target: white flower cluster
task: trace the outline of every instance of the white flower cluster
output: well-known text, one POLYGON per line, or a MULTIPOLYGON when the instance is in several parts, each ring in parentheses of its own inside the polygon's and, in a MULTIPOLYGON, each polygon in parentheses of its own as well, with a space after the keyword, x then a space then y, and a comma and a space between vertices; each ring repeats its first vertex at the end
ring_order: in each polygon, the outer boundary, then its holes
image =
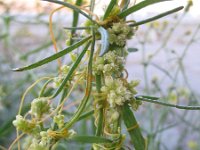
POLYGON ((41 118, 43 114, 48 113, 50 110, 50 106, 48 100, 49 99, 45 97, 42 97, 34 99, 31 103, 31 108, 30 113, 36 117, 37 118, 41 118))
POLYGON ((112 27, 108 29, 109 35, 109 42, 112 44, 116 44, 116 45, 121 47, 125 46, 126 42, 127 39, 132 38, 130 37, 134 35, 134 29, 133 29, 125 23, 124 22, 120 22, 118 23, 114 23, 112 27))
POLYGON ((31 145, 30 144, 29 150, 48 150, 49 149, 46 145, 42 145, 44 144, 40 142, 39 143, 37 139, 33 139, 31 145))
POLYGON ((104 73, 105 75, 109 75, 114 74, 120 76, 122 71, 124 67, 123 64, 124 66, 124 61, 123 57, 118 56, 115 51, 110 51, 107 53, 102 57, 97 57, 97 58, 93 65, 93 70, 95 74, 99 74, 104 73))
POLYGON ((22 131, 26 133, 30 133, 33 132, 34 128, 35 130, 36 124, 32 123, 32 122, 27 120, 20 115, 17 115, 16 118, 17 119, 13 121, 13 124, 17 129, 22 131))
POLYGON ((134 88, 137 84, 136 85, 136 81, 132 81, 131 83, 126 83, 126 86, 124 83, 121 79, 114 79, 110 76, 105 78, 105 84, 101 89, 101 91, 107 95, 107 100, 110 105, 110 107, 122 106, 126 101, 131 101, 131 100, 137 92, 136 91, 134 88))

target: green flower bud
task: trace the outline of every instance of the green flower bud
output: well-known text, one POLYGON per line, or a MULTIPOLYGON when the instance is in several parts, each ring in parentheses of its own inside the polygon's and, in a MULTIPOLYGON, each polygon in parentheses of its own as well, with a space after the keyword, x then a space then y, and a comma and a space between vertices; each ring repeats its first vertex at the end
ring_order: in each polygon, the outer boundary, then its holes
POLYGON ((34 142, 30 145, 29 150, 49 150, 48 146, 40 144, 38 142, 34 142))
POLYGON ((17 129, 22 131, 23 132, 27 133, 31 133, 36 126, 35 124, 25 119, 20 115, 17 115, 16 118, 17 119, 13 121, 13 124, 17 129))
POLYGON ((59 126, 57 127, 62 128, 64 125, 64 115, 58 114, 60 115, 54 116, 54 122, 59 126))
POLYGON ((70 39, 69 39, 67 40, 66 40, 65 44, 67 45, 65 46, 70 46, 70 39))
POLYGON ((134 98, 136 97, 131 97, 130 102, 131 106, 134 111, 138 110, 139 107, 142 103, 142 101, 138 101, 134 98))
POLYGON ((113 71, 112 70, 112 66, 110 64, 106 64, 103 69, 103 70, 105 73, 113 71))
POLYGON ((73 62, 75 62, 77 58, 77 55, 73 53, 70 53, 70 57, 73 62))
POLYGON ((60 86, 63 80, 62 77, 55 77, 53 80, 53 86, 56 88, 60 86))
POLYGON ((125 45, 126 44, 126 40, 132 37, 134 33, 133 30, 135 29, 133 29, 127 25, 127 24, 123 22, 118 22, 120 23, 113 23, 113 26, 112 27, 108 29, 109 35, 109 42, 112 44, 116 44, 116 45, 121 47, 125 45))
MULTIPOLYGON (((87 20, 84 24, 85 27, 88 27, 93 26, 93 23, 89 20, 87 20)), ((84 31, 86 31, 86 33, 90 34, 92 32, 90 31, 92 30, 88 29, 84 31)))
POLYGON ((32 115, 33 115, 38 118, 41 118, 43 114, 48 113, 50 110, 49 101, 48 103, 48 98, 44 97, 40 97, 42 98, 37 98, 32 101, 31 106, 31 111, 30 111, 32 115))
POLYGON ((70 66, 64 65, 61 67, 61 70, 62 74, 67 74, 69 72, 70 68, 70 66))

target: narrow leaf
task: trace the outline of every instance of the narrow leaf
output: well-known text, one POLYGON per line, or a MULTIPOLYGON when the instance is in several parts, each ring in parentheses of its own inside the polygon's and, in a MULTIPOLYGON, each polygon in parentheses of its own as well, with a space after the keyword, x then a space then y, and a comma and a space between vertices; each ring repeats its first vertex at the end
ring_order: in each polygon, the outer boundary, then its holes
POLYGON ((103 137, 93 136, 73 136, 70 140, 83 143, 111 143, 112 141, 108 139, 103 137))
POLYGON ((111 1, 108 6, 103 17, 103 21, 104 20, 108 17, 112 10, 115 5, 117 4, 118 0, 111 0, 111 1))
POLYGON ((128 52, 137 52, 139 50, 136 48, 128 48, 128 50, 127 48, 128 52))
POLYGON ((181 6, 176 8, 175 8, 169 11, 165 12, 153 17, 146 19, 142 21, 137 22, 133 24, 130 24, 131 28, 132 27, 144 24, 150 22, 154 21, 160 18, 164 17, 168 15, 176 12, 179 11, 185 7, 181 6))
POLYGON ((109 35, 107 30, 102 27, 98 28, 98 30, 101 35, 101 49, 100 56, 102 56, 108 51, 109 47, 109 35))
POLYGON ((143 137, 138 124, 133 113, 127 103, 122 107, 122 113, 123 119, 131 138, 132 143, 133 142, 135 150, 145 150, 145 141, 143 137))
POLYGON ((154 100, 147 98, 146 99, 143 95, 143 97, 139 96, 134 97, 137 99, 135 100, 144 101, 157 104, 170 107, 174 107, 178 109, 193 110, 200 110, 200 106, 189 106, 179 105, 167 103, 162 101, 154 100))
POLYGON ((74 114, 72 118, 65 124, 64 128, 68 129, 69 128, 76 122, 84 110, 87 103, 90 97, 90 95, 92 88, 92 69, 93 59, 95 47, 95 33, 93 29, 92 31, 92 42, 90 55, 88 64, 87 73, 86 85, 85 94, 82 100, 80 105, 78 106, 77 110, 74 114))
POLYGON ((72 9, 77 12, 80 13, 87 18, 92 21, 92 22, 97 24, 98 23, 94 20, 88 15, 79 8, 76 6, 66 2, 54 0, 44 0, 42 1, 46 1, 58 4, 65 6, 72 9))
POLYGON ((64 29, 71 30, 82 30, 91 29, 91 27, 64 27, 64 29))
POLYGON ((41 60, 37 62, 27 66, 20 68, 16 68, 12 70, 14 71, 21 71, 30 70, 36 68, 52 61, 63 56, 77 48, 82 45, 92 37, 90 36, 88 37, 87 37, 71 46, 51 56, 41 60))
POLYGON ((79 121, 88 117, 94 114, 94 110, 90 110, 92 111, 89 111, 80 116, 77 121, 79 121))
POLYGON ((123 18, 133 13, 134 12, 135 12, 143 8, 153 4, 155 3, 167 1, 168 0, 145 0, 141 2, 125 10, 118 15, 120 18, 123 18))
POLYGON ((130 0, 124 0, 122 11, 123 9, 123 11, 127 9, 129 4, 130 4, 130 0))
POLYGON ((152 100, 156 100, 161 99, 159 97, 147 96, 143 95, 140 95, 136 97, 146 98, 152 100))
MULTIPOLYGON (((77 27, 78 22, 79 18, 79 12, 78 12, 74 10, 73 13, 73 18, 72 27, 77 27)), ((75 2, 76 6, 81 6, 82 2, 82 0, 76 0, 76 4, 75 2)), ((71 34, 73 38, 74 33, 75 35, 76 30, 71 30, 71 34)), ((70 40, 70 45, 72 45, 74 41, 71 37, 70 40)))

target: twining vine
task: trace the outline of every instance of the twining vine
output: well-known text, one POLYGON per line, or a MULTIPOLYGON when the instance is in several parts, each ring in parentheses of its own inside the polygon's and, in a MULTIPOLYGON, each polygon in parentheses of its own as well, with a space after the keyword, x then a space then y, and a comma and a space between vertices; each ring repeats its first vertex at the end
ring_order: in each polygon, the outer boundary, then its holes
POLYGON ((89 9, 84 5, 82 0, 78 0, 74 3, 65 2, 53 0, 44 0, 46 1, 62 5, 62 6, 52 12, 50 16, 50 29, 52 29, 52 16, 54 12, 66 7, 70 8, 74 11, 72 27, 66 27, 65 30, 71 30, 69 38, 67 42, 68 47, 58 52, 53 32, 51 33, 56 53, 33 64, 20 68, 12 69, 15 71, 23 71, 33 69, 58 59, 59 67, 58 76, 54 77, 45 77, 37 81, 31 86, 27 90, 23 96, 20 106, 19 112, 12 124, 17 128, 17 137, 14 142, 10 145, 9 150, 17 143, 18 149, 42 150, 55 149, 57 143, 64 139, 80 142, 88 143, 92 143, 91 149, 96 150, 117 150, 126 149, 124 142, 127 134, 122 132, 123 121, 129 134, 135 150, 144 150, 148 148, 147 142, 143 136, 132 110, 136 111, 142 103, 144 101, 182 109, 195 110, 200 110, 200 106, 184 106, 174 105, 162 102, 157 97, 137 95, 136 88, 140 82, 137 80, 128 81, 128 71, 125 67, 125 62, 129 52, 126 46, 127 40, 132 39, 137 31, 138 26, 155 20, 183 9, 183 7, 178 7, 150 18, 140 21, 130 20, 126 20, 127 16, 143 8, 156 3, 161 2, 161 0, 145 0, 130 7, 130 0, 111 0, 103 16, 99 16, 93 13, 95 1, 91 0, 89 9), (71 118, 66 118, 63 112, 67 101, 72 93, 77 90, 79 86, 84 87, 84 94, 77 109, 74 113, 71 118), (73 126, 80 120, 88 117, 94 117, 94 124, 96 128, 96 133, 92 136, 80 135, 73 130, 73 126), (21 113, 26 94, 41 80, 47 80, 36 98, 32 100, 30 109, 23 117, 21 113), (60 58, 68 54, 72 57, 70 65, 62 65, 60 58), (83 26, 77 26, 78 18, 80 13, 88 19, 83 26), (43 95, 48 88, 50 84, 54 89, 54 94, 45 96, 43 95), (74 36, 78 29, 84 32, 82 35, 76 38, 74 36), (20 141, 24 137, 30 141, 22 145, 20 141), (57 106, 53 105, 55 99, 60 99, 57 106), (78 54, 73 53, 77 48, 82 49, 78 54), (90 111, 86 110, 90 103, 90 111))

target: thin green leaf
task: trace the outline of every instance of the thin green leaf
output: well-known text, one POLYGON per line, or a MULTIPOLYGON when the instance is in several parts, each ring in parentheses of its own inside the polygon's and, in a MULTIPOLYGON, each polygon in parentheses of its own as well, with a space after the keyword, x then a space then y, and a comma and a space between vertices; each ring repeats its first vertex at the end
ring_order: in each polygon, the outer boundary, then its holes
POLYGON ((91 29, 91 27, 64 27, 64 29, 71 30, 84 30, 91 29))
MULTIPOLYGON (((90 0, 90 11, 93 12, 94 12, 95 4, 95 0, 90 0)), ((92 16, 92 14, 89 15, 92 16)))
POLYGON ((38 67, 50 62, 59 58, 63 56, 77 48, 82 45, 92 37, 90 36, 88 37, 87 37, 71 46, 51 56, 41 60, 37 62, 27 66, 20 68, 16 68, 12 70, 14 71, 21 71, 30 70, 38 67))
POLYGON ((143 8, 153 4, 161 2, 167 1, 169 0, 145 0, 141 2, 125 10, 118 15, 120 18, 123 18, 133 13, 134 12, 135 12, 143 8))
POLYGON ((94 23, 96 24, 98 23, 94 20, 88 15, 79 8, 74 5, 73 5, 69 3, 55 0, 43 0, 41 1, 46 1, 58 4, 65 6, 72 9, 77 12, 82 14, 84 16, 90 20, 94 23))
MULTIPOLYGON (((73 13, 73 18, 72 27, 77 27, 78 22, 79 18, 79 12, 78 12, 74 10, 73 13)), ((77 6, 81 6, 82 2, 82 0, 76 0, 75 6, 76 5, 77 6)), ((74 35, 76 31, 77 30, 71 30, 71 35, 74 35)), ((70 45, 72 45, 74 41, 71 37, 70 40, 70 45)))
POLYGON ((122 9, 122 11, 126 10, 127 9, 129 4, 130 4, 130 0, 124 0, 124 5, 122 9))
POLYGON ((77 121, 79 121, 88 117, 94 114, 94 110, 90 110, 92 111, 89 111, 80 116, 77 121))
POLYGON ((100 32, 101 36, 101 47, 100 56, 102 56, 108 51, 109 47, 109 35, 107 30, 102 27, 99 27, 98 30, 100 32))
POLYGON ((142 95, 140 95, 136 97, 139 97, 144 98, 152 100, 157 100, 161 98, 157 97, 149 96, 142 95))
POLYGON ((122 113, 123 119, 131 138, 132 143, 133 142, 135 150, 145 150, 146 144, 145 146, 145 141, 143 137, 138 124, 135 118, 133 113, 127 103, 122 107, 122 113))
POLYGON ((88 49, 91 43, 92 42, 88 42, 87 44, 77 59, 73 65, 70 69, 64 80, 63 80, 61 84, 55 93, 51 98, 53 98, 57 96, 62 90, 66 85, 67 81, 69 81, 70 77, 71 77, 75 70, 78 66, 82 59, 84 55, 88 49))
POLYGON ((174 13, 183 9, 185 7, 181 6, 176 8, 175 8, 169 11, 165 12, 153 17, 146 19, 142 21, 137 22, 133 24, 128 25, 132 27, 136 26, 148 23, 149 22, 151 22, 163 17, 164 17, 170 14, 174 13))
POLYGON ((115 5, 117 4, 118 0, 111 0, 111 1, 108 6, 104 14, 103 19, 104 20, 108 17, 112 10, 115 5))
POLYGON ((128 48, 128 50, 127 48, 128 52, 137 52, 139 50, 136 48, 128 48))
MULTIPOLYGON (((78 12, 74 10, 73 14, 73 18, 72 27, 77 27, 78 22, 79 18, 79 12, 78 12)), ((81 6, 83 0, 76 0, 75 6, 76 5, 77 6, 81 6)))
POLYGON ((88 64, 87 73, 87 78, 86 87, 85 94, 81 102, 81 103, 77 109, 77 110, 71 119, 65 124, 64 128, 68 128, 67 129, 71 127, 78 119, 84 110, 87 103, 90 97, 90 95, 92 87, 92 70, 93 58, 95 47, 95 33, 93 29, 92 32, 92 42, 90 55, 88 64))
POLYGON ((144 101, 157 104, 170 107, 174 107, 179 109, 192 110, 200 110, 200 106, 189 106, 177 105, 164 102, 156 100, 151 100, 153 99, 146 98, 143 96, 136 96, 136 98, 135 96, 136 100, 140 101, 144 101))
MULTIPOLYGON (((99 109, 98 112, 98 119, 97 123, 96 134, 94 135, 98 136, 101 136, 103 132, 103 123, 104 125, 103 114, 104 114, 103 111, 103 107, 99 109)), ((101 78, 103 77, 101 75, 97 75, 95 76, 96 80, 96 89, 98 93, 101 93, 102 82, 101 78)))
POLYGON ((73 136, 70 140, 83 143, 111 143, 112 141, 106 138, 97 136, 73 136))

